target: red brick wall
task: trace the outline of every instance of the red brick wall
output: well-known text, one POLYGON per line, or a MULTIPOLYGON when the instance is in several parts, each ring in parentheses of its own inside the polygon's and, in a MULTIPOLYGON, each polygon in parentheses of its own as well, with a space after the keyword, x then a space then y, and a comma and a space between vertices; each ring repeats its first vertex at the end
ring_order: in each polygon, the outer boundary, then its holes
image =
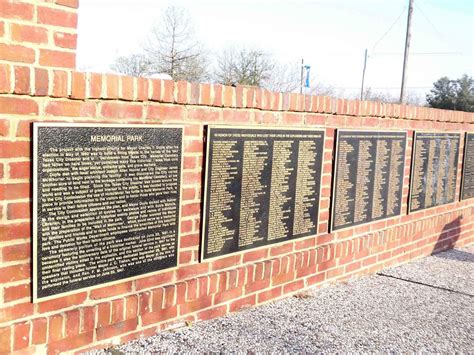
MULTIPOLYGON (((334 282, 373 273, 382 268, 403 263, 455 245, 465 245, 474 242, 474 199, 406 215, 413 130, 464 131, 474 130, 474 114, 370 102, 293 94, 272 93, 262 89, 144 79, 74 71, 78 4, 76 0, 24 1, 0 1, 0 353, 15 351, 31 352, 45 350, 51 352, 84 350, 93 347, 104 347, 193 321, 207 319, 289 295, 306 287, 334 282), (179 264, 178 269, 121 283, 35 304, 31 302, 31 137, 32 121, 142 123, 180 123, 185 125, 185 142, 179 264), (203 158, 203 125, 213 123, 326 128, 326 136, 318 235, 204 263, 198 262, 203 158), (403 194, 403 214, 399 217, 328 234, 330 188, 335 128, 395 129, 409 131, 403 194)), ((460 158, 457 187, 459 193, 462 160, 460 158)))

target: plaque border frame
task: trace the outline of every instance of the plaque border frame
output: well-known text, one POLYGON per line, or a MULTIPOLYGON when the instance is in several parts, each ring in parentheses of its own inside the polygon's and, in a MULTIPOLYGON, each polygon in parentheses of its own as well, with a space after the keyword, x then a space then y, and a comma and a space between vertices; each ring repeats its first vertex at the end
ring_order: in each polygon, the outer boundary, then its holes
POLYGON ((335 233, 347 230, 347 229, 360 227, 366 225, 382 221, 389 221, 393 219, 398 218, 403 215, 403 189, 404 185, 402 182, 402 192, 400 210, 399 214, 393 216, 370 221, 354 225, 350 225, 339 229, 334 229, 332 224, 334 216, 334 200, 335 198, 334 189, 336 181, 336 176, 337 168, 336 164, 338 156, 338 152, 337 148, 339 143, 339 131, 354 132, 370 132, 391 133, 395 133, 397 132, 405 134, 405 151, 403 163, 403 182, 405 178, 405 173, 408 143, 408 131, 404 130, 388 130, 366 129, 361 129, 353 128, 347 129, 343 128, 341 129, 337 128, 335 131, 335 141, 333 149, 334 153, 332 172, 330 200, 330 215, 328 229, 329 233, 335 233))
POLYGON ((424 134, 428 133, 429 134, 455 134, 459 135, 459 145, 457 157, 456 182, 455 191, 458 188, 457 183, 458 174, 457 172, 459 165, 459 149, 461 146, 461 140, 463 135, 463 131, 433 131, 419 130, 421 131, 413 130, 412 147, 410 168, 410 175, 408 196, 407 207, 407 215, 410 215, 416 213, 433 209, 439 207, 444 206, 448 206, 455 203, 459 202, 459 195, 458 199, 454 198, 453 202, 449 202, 444 204, 433 206, 426 208, 420 209, 416 211, 411 211, 411 200, 412 188, 413 174, 415 159, 414 161, 415 149, 416 137, 418 133, 424 134))
POLYGON ((205 160, 202 162, 205 164, 203 186, 204 184, 202 211, 201 236, 199 258, 199 263, 222 259, 234 255, 240 255, 248 252, 260 250, 292 242, 305 240, 311 238, 324 234, 319 232, 319 227, 321 208, 321 196, 323 171, 325 148, 325 144, 327 136, 326 131, 327 127, 307 127, 273 126, 269 127, 258 125, 238 125, 216 124, 207 124, 205 137, 206 141, 205 160), (323 144, 321 165, 320 172, 320 180, 318 204, 318 211, 316 223, 316 233, 308 236, 277 242, 243 250, 228 253, 211 257, 204 258, 205 232, 206 225, 205 220, 205 215, 207 207, 207 187, 209 162, 210 134, 211 129, 216 129, 214 128, 242 129, 275 130, 306 131, 315 131, 323 134, 323 144))
POLYGON ((474 197, 472 197, 464 199, 462 198, 463 194, 464 181, 465 171, 465 162, 467 150, 466 147, 467 149, 468 138, 467 140, 468 135, 473 135, 474 137, 474 131, 465 131, 464 138, 463 152, 461 174, 461 178, 459 196, 459 202, 466 201, 474 198, 474 197))
POLYGON ((32 172, 33 176, 32 183, 33 198, 32 205, 32 216, 31 220, 32 226, 32 267, 31 271, 32 275, 32 303, 36 303, 59 298, 82 292, 109 286, 129 281, 160 274, 166 272, 173 271, 179 268, 180 234, 181 227, 182 199, 183 185, 182 187, 183 173, 184 149, 184 125, 177 124, 175 125, 160 124, 106 123, 100 122, 92 123, 54 122, 33 122, 32 129, 33 156, 32 157, 32 172), (179 194, 178 229, 177 233, 176 266, 171 267, 147 273, 102 283, 44 297, 38 297, 37 291, 38 283, 37 271, 38 253, 37 255, 38 239, 37 229, 38 223, 37 213, 38 193, 38 170, 38 160, 37 156, 38 152, 38 127, 80 127, 129 128, 177 128, 181 130, 182 137, 181 148, 180 177, 179 175, 180 190, 179 194))

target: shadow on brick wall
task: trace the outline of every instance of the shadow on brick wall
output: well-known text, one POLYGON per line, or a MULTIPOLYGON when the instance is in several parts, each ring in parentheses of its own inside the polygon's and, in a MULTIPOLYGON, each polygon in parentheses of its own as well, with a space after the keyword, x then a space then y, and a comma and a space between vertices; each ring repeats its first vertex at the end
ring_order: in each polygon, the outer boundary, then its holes
POLYGON ((449 223, 444 226, 433 249, 432 254, 437 254, 441 252, 446 250, 453 249, 456 245, 456 243, 460 236, 461 232, 462 222, 463 216, 461 215, 449 223))

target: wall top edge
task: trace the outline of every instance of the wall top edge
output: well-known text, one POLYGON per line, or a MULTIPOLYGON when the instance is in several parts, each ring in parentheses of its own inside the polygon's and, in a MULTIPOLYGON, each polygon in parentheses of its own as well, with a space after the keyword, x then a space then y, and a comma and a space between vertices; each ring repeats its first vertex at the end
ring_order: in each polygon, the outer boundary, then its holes
POLYGON ((282 111, 292 113, 314 113, 362 117, 375 117, 460 123, 474 123, 474 113, 469 112, 445 110, 425 107, 351 99, 333 98, 335 97, 290 93, 274 92, 258 87, 239 85, 234 87, 211 83, 193 83, 182 81, 127 76, 111 73, 103 73, 83 72, 60 68, 46 68, 21 65, 16 63, 0 62, 0 72, 8 73, 5 77, 7 82, 0 85, 0 94, 43 96, 76 100, 119 100, 132 103, 152 101, 180 105, 190 105, 237 109, 253 109, 265 111, 282 111), (29 87, 25 92, 24 83, 25 70, 17 70, 21 67, 29 69, 30 83, 29 87))

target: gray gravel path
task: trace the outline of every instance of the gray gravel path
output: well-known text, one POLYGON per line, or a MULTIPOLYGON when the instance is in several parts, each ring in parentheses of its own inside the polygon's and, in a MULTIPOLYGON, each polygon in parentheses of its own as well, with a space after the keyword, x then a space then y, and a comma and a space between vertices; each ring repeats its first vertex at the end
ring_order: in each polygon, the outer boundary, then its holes
POLYGON ((407 264, 402 266, 384 270, 379 274, 430 285, 472 295, 474 295, 474 244, 461 250, 457 249, 442 253, 407 264))
POLYGON ((172 332, 163 332, 149 338, 133 341, 115 349, 123 353, 186 352, 200 353, 205 352, 286 352, 290 353, 301 352, 450 352, 474 353, 474 341, 473 328, 474 320, 473 293, 474 245, 460 250, 451 251, 382 272, 388 276, 376 275, 320 289, 313 289, 303 293, 304 297, 294 297, 213 320, 203 322, 172 332))

